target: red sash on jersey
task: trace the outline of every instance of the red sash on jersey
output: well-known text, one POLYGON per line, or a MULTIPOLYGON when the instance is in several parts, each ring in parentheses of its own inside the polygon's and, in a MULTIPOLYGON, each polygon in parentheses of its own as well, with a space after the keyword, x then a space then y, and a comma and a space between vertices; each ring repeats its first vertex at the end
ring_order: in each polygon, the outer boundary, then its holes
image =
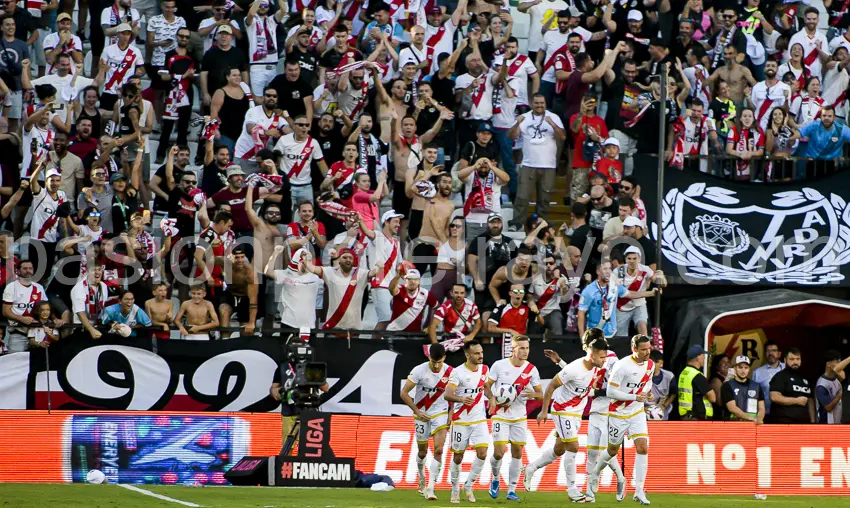
POLYGON ((760 125, 761 121, 764 116, 770 109, 773 104, 773 100, 769 98, 769 89, 767 89, 767 96, 759 108, 756 117, 756 124, 760 125))
POLYGON ((299 176, 302 171, 307 165, 306 163, 313 151, 313 147, 312 144, 313 138, 308 135, 306 143, 304 147, 301 151, 300 158, 293 166, 286 176, 291 180, 295 177, 299 176))
POLYGON ((509 65, 508 72, 509 76, 513 76, 521 69, 528 57, 524 55, 518 55, 513 62, 509 65))
POLYGON ((442 396, 450 378, 453 368, 449 365, 440 380, 434 388, 434 392, 426 395, 416 404, 416 407, 421 410, 426 411, 442 396))
MULTIPOLYGON (((521 373, 517 378, 512 384, 516 390, 517 396, 523 391, 530 382, 531 378, 531 373, 535 366, 528 361, 526 366, 521 373)), ((498 407, 497 412, 503 410, 507 410, 509 406, 498 407)))
POLYGON ((812 65, 817 59, 819 55, 819 51, 816 47, 814 50, 812 50, 809 54, 804 57, 803 62, 806 67, 808 67, 812 65))
POLYGON ((487 77, 483 73, 481 77, 482 79, 481 83, 478 87, 472 94, 472 101, 477 108, 483 96, 486 89, 486 83, 487 77))
POLYGON ((368 100, 368 80, 364 78, 362 88, 362 93, 360 101, 358 102, 352 110, 350 117, 352 121, 356 121, 358 115, 365 106, 368 100))
MULTIPOLYGON (((543 70, 544 73, 555 64, 556 56, 569 53, 567 44, 564 44, 550 55, 549 59, 544 63, 543 70)), ((566 58, 571 65, 571 71, 574 67, 574 61, 571 54, 566 58)))
POLYGON ((351 274, 351 280, 337 308, 322 327, 322 329, 333 329, 341 320, 347 311, 357 289, 357 272, 358 268, 353 268, 351 274))
POLYGON ((488 369, 487 365, 482 365, 477 388, 479 390, 472 404, 461 406, 456 412, 452 414, 452 420, 453 422, 458 420, 464 411, 468 412, 476 406, 480 401, 483 395, 483 388, 487 377, 488 369))
POLYGON ((111 90, 116 83, 123 83, 125 75, 132 65, 136 58, 135 53, 128 48, 124 58, 118 68, 116 68, 109 80, 105 85, 104 90, 111 90))
POLYGON ((426 58, 427 66, 423 75, 430 71, 432 64, 433 56, 435 52, 435 46, 441 41, 446 29, 444 24, 439 27, 439 29, 425 42, 426 48, 426 58))
POLYGON ((556 279, 551 283, 547 285, 546 289, 540 296, 536 301, 537 309, 542 309, 551 299, 554 295, 558 287, 559 279, 556 279))
MULTIPOLYGON (((637 292, 639 289, 648 273, 644 271, 639 271, 636 276, 632 283, 627 287, 628 291, 637 292)), ((625 304, 631 301, 631 298, 623 297, 618 299, 617 306, 618 310, 622 308, 625 304)), ((626 270, 624 270, 624 277, 626 273, 626 270)))
POLYGON ((566 402, 560 403, 553 402, 552 407, 554 411, 558 412, 563 411, 569 408, 578 406, 584 398, 585 398, 590 394, 596 379, 595 375, 591 380, 590 384, 586 387, 583 393, 574 397, 566 402))
MULTIPOLYGON (((54 210, 53 214, 45 220, 38 232, 37 239, 44 239, 46 233, 52 229, 57 223, 59 219, 54 210)), ((62 197, 57 201, 57 205, 62 205, 65 201, 62 197)), ((46 188, 44 192, 47 192, 46 188)))
POLYGON ((380 278, 377 276, 372 279, 371 284, 372 288, 376 288, 380 287, 380 283, 384 281, 395 264, 396 259, 398 255, 398 251, 399 247, 395 241, 391 240, 393 244, 392 250, 389 256, 384 265, 380 278))
MULTIPOLYGON (((645 373, 639 382, 637 387, 633 389, 628 394, 638 394, 635 390, 639 390, 643 384, 647 382, 651 379, 654 369, 654 364, 652 360, 647 360, 647 369, 645 373)), ((633 401, 616 400, 611 402, 609 406, 609 411, 614 411, 622 405, 627 405, 633 401)))

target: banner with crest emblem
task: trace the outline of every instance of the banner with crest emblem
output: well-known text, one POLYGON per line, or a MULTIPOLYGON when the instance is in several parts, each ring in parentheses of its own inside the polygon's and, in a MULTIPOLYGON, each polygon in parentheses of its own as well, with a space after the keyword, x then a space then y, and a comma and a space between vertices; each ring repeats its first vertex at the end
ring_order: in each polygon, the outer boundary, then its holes
POLYGON ((689 170, 667 169, 664 174, 663 217, 657 217, 657 159, 650 156, 635 156, 635 173, 647 211, 651 238, 658 242, 657 226, 660 221, 663 269, 671 282, 699 284, 828 285, 850 285, 850 174, 843 172, 815 180, 774 184, 736 182, 689 170))

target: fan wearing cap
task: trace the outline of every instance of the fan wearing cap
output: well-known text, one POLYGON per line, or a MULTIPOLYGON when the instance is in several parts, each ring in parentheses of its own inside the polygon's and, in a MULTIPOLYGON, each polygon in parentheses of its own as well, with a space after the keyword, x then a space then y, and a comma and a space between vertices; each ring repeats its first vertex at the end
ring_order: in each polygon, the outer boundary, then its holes
POLYGON ((378 232, 373 240, 375 257, 374 266, 379 268, 378 272, 371 281, 372 292, 378 321, 375 330, 385 330, 392 318, 392 295, 389 290, 390 283, 397 273, 403 259, 399 240, 396 238, 399 234, 402 215, 394 210, 389 210, 381 216, 382 229, 378 232))
MULTIPOLYGON (((421 287, 421 273, 416 269, 407 269, 404 274, 399 270, 395 277, 391 280, 389 290, 393 296, 392 305, 392 316, 391 321, 387 327, 387 331, 396 331, 419 332, 423 331, 423 319, 426 315, 430 318, 431 311, 426 313, 426 308, 435 309, 439 304, 435 297, 427 290, 421 287), (399 280, 404 277, 404 285, 399 288, 399 280)), ((429 318, 424 322, 430 322, 429 318)))
POLYGON ((595 164, 595 171, 603 175, 616 192, 623 175, 623 163, 619 160, 620 150, 620 143, 615 137, 610 137, 604 141, 602 148, 602 156, 595 164))
POLYGON ((341 248, 338 253, 338 262, 337 267, 325 267, 313 265, 312 257, 305 258, 304 265, 306 270, 321 278, 327 286, 329 295, 327 319, 322 326, 323 329, 336 329, 357 330, 362 328, 361 313, 364 294, 370 279, 378 273, 380 267, 376 266, 369 271, 359 267, 354 267, 355 255, 353 250, 349 248, 341 248))
POLYGON ((634 220, 626 218, 623 223, 623 234, 637 241, 643 253, 642 262, 653 270, 656 270, 656 263, 657 249, 656 245, 645 233, 646 223, 633 216, 634 220))
POLYGON ((37 253, 34 258, 31 254, 30 259, 38 262, 37 269, 43 270, 42 277, 46 280, 50 275, 59 235, 58 225, 61 218, 57 215, 57 208, 68 200, 67 196, 61 189, 61 173, 55 169, 49 170, 46 174, 46 183, 43 187, 39 182, 45 164, 40 163, 30 178, 30 190, 33 196, 31 208, 32 216, 29 233, 31 245, 30 254, 37 253), (42 249, 35 249, 37 245, 44 249, 44 253, 38 252, 42 249))
MULTIPOLYGON (((116 43, 109 45, 105 48, 101 57, 98 74, 95 80, 97 86, 103 85, 103 92, 100 98, 100 108, 106 117, 110 116, 115 105, 118 101, 122 86, 129 82, 130 78, 135 75, 140 76, 144 74, 144 67, 145 61, 144 56, 138 48, 130 42, 134 36, 133 28, 128 23, 121 23, 114 29, 118 35, 116 43)), ((109 11, 105 10, 104 15, 109 11)))
POLYGON ((110 328, 110 333, 114 333, 126 337, 136 337, 136 329, 149 328, 152 324, 150 318, 135 302, 134 294, 130 291, 122 291, 119 298, 120 302, 107 307, 104 310, 102 323, 106 325, 111 323, 110 328))
POLYGON ((659 26, 651 19, 647 19, 643 11, 644 7, 640 5, 640 9, 616 9, 614 16, 617 29, 616 32, 616 38, 622 40, 628 38, 634 42, 634 52, 633 59, 637 62, 646 62, 650 59, 649 50, 649 44, 652 38, 656 36, 659 32, 659 26))
POLYGON ((700 420, 713 419, 713 406, 717 401, 716 393, 711 388, 703 372, 705 364, 707 351, 699 344, 693 344, 688 349, 686 354, 687 360, 687 365, 678 378, 678 401, 680 418, 684 420, 700 420))
POLYGON ((755 422, 762 425, 765 415, 765 398, 764 393, 760 385, 749 378, 751 360, 745 355, 739 355, 735 358, 734 377, 723 383, 720 394, 721 413, 724 420, 734 420, 755 422))
POLYGON ((276 282, 281 291, 277 298, 277 302, 281 310, 281 327, 299 329, 303 327, 310 328, 317 328, 316 302, 322 279, 307 269, 307 260, 312 260, 311 254, 304 249, 297 250, 291 257, 285 269, 276 269, 278 259, 285 250, 284 245, 277 245, 265 268, 264 274, 276 282))
POLYGON ((423 76, 439 70, 438 57, 441 53, 451 54, 454 50, 453 43, 457 29, 460 25, 462 15, 467 11, 468 0, 459 0, 454 11, 448 19, 444 19, 442 8, 436 4, 423 1, 419 2, 419 10, 415 20, 419 26, 424 28, 425 53, 427 65, 422 70, 423 76))
MULTIPOLYGON (((650 267, 640 263, 642 254, 640 248, 632 246, 625 249, 625 256, 626 264, 615 269, 612 274, 612 283, 626 287, 630 292, 639 293, 647 293, 650 284, 654 283, 660 288, 666 287, 667 283, 662 273, 656 272, 650 267)), ((638 298, 620 297, 617 302, 617 329, 616 336, 628 337, 629 327, 633 322, 640 335, 647 335, 648 330, 647 325, 649 317, 645 298, 638 298)), ((636 223, 637 219, 631 216, 626 219, 631 226, 636 223)))
POLYGON ((245 208, 246 206, 245 199, 248 191, 253 193, 252 200, 257 200, 266 196, 270 199, 275 199, 274 195, 269 197, 269 190, 263 186, 259 188, 248 185, 243 186, 246 175, 239 165, 230 165, 227 171, 227 178, 228 186, 216 193, 207 200, 207 206, 211 208, 229 205, 233 218, 233 231, 238 235, 245 234, 253 230, 245 208))
POLYGON ((197 33, 203 40, 204 47, 203 52, 205 53, 213 47, 217 45, 218 34, 221 28, 226 25, 231 29, 232 36, 240 40, 242 39, 242 33, 240 25, 235 19, 231 19, 230 15, 231 9, 228 8, 228 0, 213 0, 212 7, 213 17, 205 18, 199 23, 197 33))

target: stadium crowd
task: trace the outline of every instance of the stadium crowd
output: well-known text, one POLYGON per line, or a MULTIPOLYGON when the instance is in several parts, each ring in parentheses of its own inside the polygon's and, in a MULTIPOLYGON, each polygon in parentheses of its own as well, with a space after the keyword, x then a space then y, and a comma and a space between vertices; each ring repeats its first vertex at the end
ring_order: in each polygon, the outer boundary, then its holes
POLYGON ((94 338, 113 333, 206 340, 267 327, 362 330, 365 309, 371 301, 378 332, 427 332, 432 342, 448 339, 456 349, 482 333, 562 335, 600 326, 607 338, 649 333, 647 302, 667 284, 657 265, 632 156, 659 151, 662 63, 668 66, 665 154, 672 165, 708 171, 704 156, 726 154, 722 170, 729 178, 751 180, 803 179, 810 168, 786 162, 790 155, 835 160, 850 134, 846 127, 850 17, 840 5, 823 12, 799 2, 676 0, 633 2, 538 0, 520 3, 517 11, 528 15, 528 33, 518 34, 508 1, 278 1, 90 0, 78 11, 73 0, 7 0, 2 9, 0 153, 3 316, 9 321, 4 344, 12 352, 45 345, 69 332, 61 325, 77 323, 94 338), (570 224, 550 224, 550 204, 557 179, 569 180, 570 224))

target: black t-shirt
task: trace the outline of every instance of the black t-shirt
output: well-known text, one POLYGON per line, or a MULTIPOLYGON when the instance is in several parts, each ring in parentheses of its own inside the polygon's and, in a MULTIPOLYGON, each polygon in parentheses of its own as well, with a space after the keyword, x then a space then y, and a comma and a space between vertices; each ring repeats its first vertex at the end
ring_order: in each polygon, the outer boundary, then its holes
MULTIPOLYGON (((736 401, 739 391, 743 389, 748 391, 753 390, 757 393, 751 398, 757 401, 764 401, 765 397, 760 385, 756 383, 748 381, 744 383, 739 382, 734 379, 722 383, 721 392, 721 399, 720 401, 721 411, 724 420, 733 419, 731 413, 727 408, 728 401, 736 401)), ((748 408, 739 406, 739 409, 746 413, 748 408)))
POLYGON ((727 137, 729 131, 729 127, 726 120, 730 115, 731 104, 727 102, 723 102, 715 98, 710 103, 708 111, 708 116, 714 120, 716 125, 718 134, 724 138, 727 137))
POLYGON ((491 238, 487 231, 473 239, 467 247, 467 253, 478 256, 479 258, 479 268, 481 262, 486 262, 485 275, 486 275, 484 280, 488 281, 492 279, 496 272, 500 267, 505 266, 516 256, 517 247, 511 239, 506 236, 502 235, 498 241, 491 238), (479 253, 479 248, 482 243, 486 247, 486 253, 479 253), (486 240, 484 242, 480 241, 482 239, 486 240))
POLYGON ((169 218, 176 219, 176 225, 179 232, 178 234, 180 238, 194 236, 194 228, 197 211, 197 207, 194 203, 193 198, 184 193, 180 187, 175 187, 169 194, 169 201, 168 214, 169 218))
POLYGON ((633 83, 628 85, 620 75, 607 87, 608 99, 608 108, 605 120, 609 129, 617 129, 632 137, 636 137, 636 131, 635 127, 625 128, 625 123, 632 118, 639 110, 637 103, 638 96, 643 92, 633 83))
MULTIPOLYGON (((295 83, 289 82, 285 74, 278 74, 268 85, 276 90, 278 97, 278 104, 279 108, 289 113, 290 117, 294 119, 297 115, 306 114, 306 108, 304 98, 309 97, 312 101, 312 88, 307 84, 300 80, 295 83)), ((304 76, 303 68, 300 76, 304 76)))
POLYGON ((433 99, 439 103, 444 105, 450 109, 454 109, 455 99, 454 91, 455 85, 455 81, 452 77, 440 78, 437 73, 430 75, 428 80, 430 83, 433 91, 432 95, 433 99))
MULTIPOLYGON (((347 138, 341 134, 342 126, 337 123, 327 136, 321 134, 318 128, 313 129, 312 137, 319 143, 323 154, 323 158, 329 168, 335 162, 342 160, 342 152, 347 138)), ((314 161, 313 165, 316 165, 314 161)))
POLYGON ((225 72, 227 68, 236 67, 244 72, 248 71, 248 62, 244 53, 238 47, 231 47, 229 50, 225 51, 217 47, 212 47, 205 54, 202 61, 202 70, 208 72, 208 92, 210 96, 217 90, 226 84, 225 72))
POLYGON ((460 159, 468 161, 470 166, 475 164, 478 159, 483 158, 488 158, 499 166, 501 161, 500 150, 498 145, 494 139, 485 146, 481 146, 477 141, 467 143, 463 148, 460 155, 460 159))
MULTIPOLYGON (((168 193, 166 185, 166 166, 164 163, 155 171, 154 176, 161 178, 160 188, 168 193)), ((168 208, 168 201, 157 195, 154 195, 155 197, 153 209, 158 211, 167 212, 168 208)), ((173 175, 175 184, 179 184, 185 172, 175 166, 173 168, 173 175)))
MULTIPOLYGON (((81 119, 89 119, 92 124, 92 128, 91 137, 96 139, 100 137, 102 133, 102 117, 98 109, 94 115, 88 114, 83 107, 80 113, 76 120, 77 124, 81 119)), ((73 128, 76 129, 76 122, 73 128)))
POLYGON ((201 188, 208 198, 227 186, 226 169, 221 169, 214 161, 204 167, 203 176, 201 183, 201 188))
MULTIPOLYGON (((809 398, 813 397, 812 387, 808 380, 804 378, 798 369, 794 369, 787 367, 775 375, 770 382, 770 392, 779 392, 782 396, 793 398, 803 396, 809 398)), ((775 403, 771 403, 770 419, 771 423, 796 424, 804 424, 811 423, 808 405, 801 406, 797 405, 788 406, 775 403)))
POLYGON ((339 53, 336 49, 332 48, 324 52, 319 59, 318 64, 325 69, 336 69, 343 58, 343 56, 346 56, 354 61, 362 61, 364 58, 362 53, 354 48, 349 48, 345 53, 339 53))
MULTIPOLYGON (((590 239, 589 237, 593 234, 589 226, 585 223, 577 228, 575 228, 573 234, 570 238, 569 243, 570 246, 574 246, 583 252, 586 244, 590 239)), ((596 256, 591 256, 585 264, 583 274, 594 274, 595 272, 596 260, 595 262, 596 256)), ((573 267, 573 269, 577 269, 579 267, 573 267)))
POLYGON ((78 254, 72 255, 64 255, 57 260, 56 265, 57 273, 50 282, 46 289, 49 296, 61 298, 70 309, 72 304, 70 296, 72 289, 80 275, 81 271, 82 256, 78 254))
POLYGON ((481 53, 482 59, 487 67, 491 67, 494 59, 494 55, 496 51, 493 39, 479 43, 479 52, 481 53))
POLYGON ((317 75, 319 62, 319 57, 315 51, 309 50, 305 52, 300 51, 296 45, 288 55, 296 58, 299 62, 301 69, 299 81, 306 86, 310 87, 317 75))
MULTIPOLYGON (((440 110, 433 106, 429 106, 421 110, 417 118, 417 134, 422 135, 433 127, 440 115, 440 110)), ((451 122, 443 122, 440 130, 432 141, 439 146, 447 147, 450 146, 449 137, 451 133, 451 122)))

